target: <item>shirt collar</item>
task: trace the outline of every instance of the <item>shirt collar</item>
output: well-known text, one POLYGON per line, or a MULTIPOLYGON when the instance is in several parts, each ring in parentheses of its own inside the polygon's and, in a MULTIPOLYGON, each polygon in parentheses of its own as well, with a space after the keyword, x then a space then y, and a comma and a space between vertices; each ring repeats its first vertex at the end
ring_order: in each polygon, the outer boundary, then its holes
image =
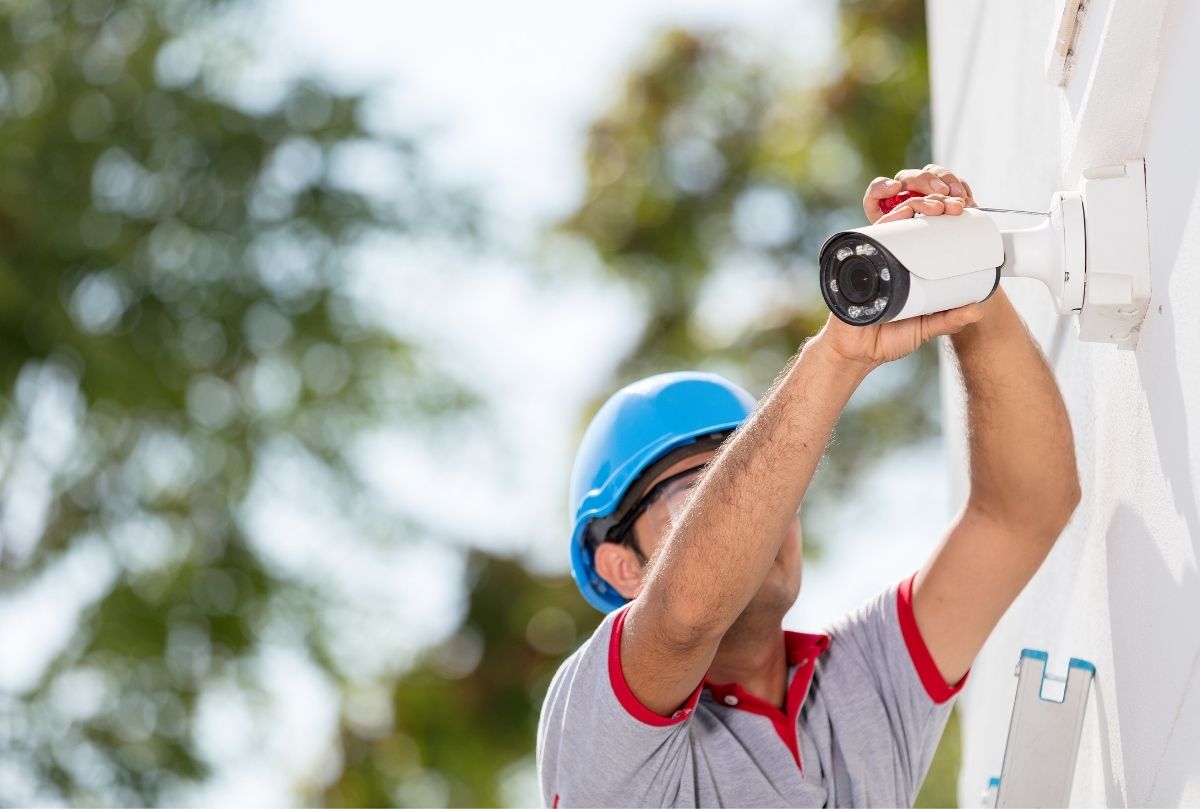
MULTIPOLYGON (((800 675, 815 664, 816 660, 829 648, 831 638, 827 635, 803 633, 784 630, 785 651, 788 667, 797 669, 794 675, 800 675)), ((742 695, 747 694, 739 683, 733 682, 719 683, 712 681, 706 676, 703 681, 703 687, 710 690, 717 699, 721 699, 730 694, 742 695)), ((789 682, 794 678, 789 672, 789 682)))
POLYGON ((808 664, 806 659, 815 659, 828 650, 830 643, 830 636, 822 634, 813 634, 785 631, 785 647, 789 666, 798 665, 802 666, 808 664))

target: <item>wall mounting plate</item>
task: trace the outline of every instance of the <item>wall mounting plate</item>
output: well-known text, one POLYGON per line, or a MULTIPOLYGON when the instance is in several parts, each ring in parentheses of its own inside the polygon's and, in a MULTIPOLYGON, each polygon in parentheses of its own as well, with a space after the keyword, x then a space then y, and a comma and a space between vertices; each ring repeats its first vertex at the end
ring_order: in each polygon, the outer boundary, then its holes
POLYGON ((1122 164, 1084 170, 1079 188, 1085 221, 1086 249, 1083 300, 1078 316, 1079 339, 1090 342, 1111 342, 1126 350, 1136 348, 1139 331, 1149 305, 1151 285, 1144 160, 1139 159, 1122 164))

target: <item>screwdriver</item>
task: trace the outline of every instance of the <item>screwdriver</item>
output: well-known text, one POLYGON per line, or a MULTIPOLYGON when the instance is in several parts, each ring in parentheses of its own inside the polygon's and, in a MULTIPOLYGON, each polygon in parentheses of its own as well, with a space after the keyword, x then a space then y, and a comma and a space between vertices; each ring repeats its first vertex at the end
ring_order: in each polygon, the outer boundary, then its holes
MULTIPOLYGON (((910 199, 925 196, 917 192, 909 191, 904 191, 898 194, 880 201, 879 206, 882 213, 885 214, 889 213, 901 203, 910 199)), ((1008 213, 1041 216, 1048 216, 1049 214, 1045 212, 1039 212, 1011 209, 978 207, 974 210, 999 213, 1008 213)))

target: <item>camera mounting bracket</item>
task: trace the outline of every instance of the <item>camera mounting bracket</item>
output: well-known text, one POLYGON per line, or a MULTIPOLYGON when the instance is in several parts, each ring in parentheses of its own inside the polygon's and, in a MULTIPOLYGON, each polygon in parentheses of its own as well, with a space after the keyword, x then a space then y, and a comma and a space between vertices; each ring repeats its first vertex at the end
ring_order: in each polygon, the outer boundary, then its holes
POLYGON ((1078 190, 1058 193, 1052 197, 1048 220, 1033 228, 1001 231, 1005 258, 1001 270, 1002 277, 1035 277, 1047 286, 1060 314, 1076 314, 1079 340, 1090 342, 1109 342, 1125 349, 1134 349, 1150 299, 1150 272, 1144 161, 1137 160, 1118 165, 1084 170, 1078 190))
POLYGON ((1085 285, 1085 229, 1084 208, 1081 196, 1078 192, 1058 192, 1052 198, 1048 218, 1037 226, 1025 229, 1000 231, 1004 250, 1004 262, 1001 268, 1001 276, 1032 278, 1041 281, 1048 289, 1060 314, 1078 313, 1083 306, 1085 285))
POLYGON ((1136 347, 1140 329, 1149 305, 1151 286, 1145 170, 1144 161, 1140 159, 1119 165, 1088 169, 1083 172, 1080 188, 1084 208, 1086 233, 1086 265, 1084 299, 1078 318, 1079 337, 1082 341, 1115 343, 1121 348, 1129 350, 1136 347))

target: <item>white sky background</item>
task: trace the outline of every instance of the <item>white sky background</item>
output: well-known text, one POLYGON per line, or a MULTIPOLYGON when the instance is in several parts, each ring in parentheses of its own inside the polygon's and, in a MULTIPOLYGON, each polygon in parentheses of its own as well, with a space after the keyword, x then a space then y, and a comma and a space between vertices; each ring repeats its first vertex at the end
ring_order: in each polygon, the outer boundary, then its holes
MULTIPOLYGON (((638 323, 642 311, 635 297, 574 267, 555 278, 554 261, 580 262, 580 256, 529 257, 542 229, 577 206, 584 188, 582 157, 587 125, 616 99, 623 76, 656 30, 672 25, 737 28, 749 32, 784 66, 816 81, 837 53, 833 0, 615 0, 590 4, 530 0, 501 3, 265 0, 254 24, 263 61, 255 76, 256 91, 268 96, 288 75, 316 75, 346 89, 376 88, 371 122, 417 136, 439 178, 481 191, 498 254, 483 260, 451 245, 398 243, 366 246, 349 269, 354 287, 373 302, 373 314, 428 348, 439 366, 477 386, 487 397, 490 416, 434 439, 403 422, 380 430, 362 443, 358 456, 376 494, 397 513, 414 514, 494 552, 518 554, 537 570, 567 571, 567 479, 583 411, 637 335, 613 332, 610 323, 638 323)), ((947 522, 948 494, 939 445, 889 458, 862 481, 862 491, 831 523, 823 560, 806 571, 803 595, 786 622, 795 628, 816 629, 920 565, 947 522)), ((175 796, 178 803, 263 805, 292 802, 288 784, 332 767, 326 755, 338 709, 328 682, 282 644, 269 646, 255 665, 276 688, 271 712, 278 717, 245 736, 250 714, 233 690, 214 689, 203 701, 198 733, 218 769, 213 784, 201 793, 175 796)), ((378 600, 380 612, 396 611, 402 648, 447 631, 459 600, 460 568, 444 548, 416 544, 388 558, 332 558, 321 564, 378 600)), ((69 632, 75 603, 86 601, 63 575, 0 607, 0 691, 34 679, 69 632), (30 607, 39 600, 59 605, 58 613, 30 607)), ((324 537, 291 512, 303 484, 282 474, 264 482, 245 519, 266 559, 284 569, 320 558, 324 537)), ((513 776, 513 802, 536 800, 526 770, 513 776)), ((328 526, 320 504, 305 503, 328 526)), ((422 796, 437 803, 436 782, 422 796)))

